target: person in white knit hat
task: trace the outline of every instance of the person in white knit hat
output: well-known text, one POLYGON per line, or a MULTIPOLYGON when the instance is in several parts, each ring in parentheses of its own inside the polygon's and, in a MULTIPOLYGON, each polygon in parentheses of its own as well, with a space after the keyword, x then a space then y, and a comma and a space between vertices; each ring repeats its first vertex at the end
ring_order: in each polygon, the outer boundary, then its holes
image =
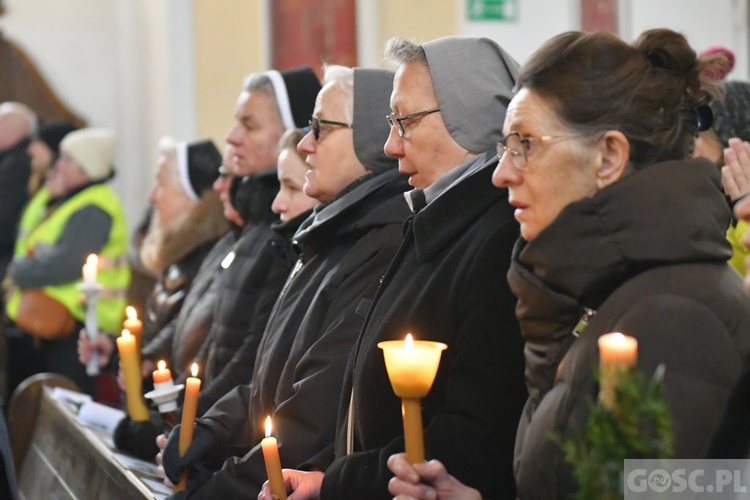
POLYGON ((14 256, 8 275, 12 293, 6 307, 7 316, 14 322, 8 330, 9 363, 8 368, 8 394, 27 377, 40 372, 59 373, 73 379, 85 393, 93 394, 97 380, 87 375, 85 367, 78 362, 76 333, 82 328, 85 317, 85 304, 81 303, 79 286, 82 279, 82 267, 89 254, 97 254, 99 258, 97 282, 104 289, 98 301, 98 324, 100 331, 117 334, 121 326, 125 304, 125 295, 130 279, 130 272, 125 259, 128 237, 125 217, 119 198, 106 183, 112 177, 116 141, 114 131, 107 129, 88 128, 74 131, 65 136, 60 145, 60 156, 49 173, 44 185, 30 201, 21 218, 14 256), (25 322, 21 306, 22 290, 36 289, 63 305, 72 318, 70 330, 57 332, 55 338, 42 338, 34 326, 25 322))

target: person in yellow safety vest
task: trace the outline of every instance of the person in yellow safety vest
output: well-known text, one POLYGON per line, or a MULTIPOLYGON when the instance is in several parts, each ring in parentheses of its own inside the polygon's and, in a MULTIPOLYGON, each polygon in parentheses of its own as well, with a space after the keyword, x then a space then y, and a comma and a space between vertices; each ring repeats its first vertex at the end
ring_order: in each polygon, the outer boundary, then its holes
POLYGON ((61 154, 46 178, 44 186, 29 203, 22 216, 13 261, 9 269, 6 281, 12 291, 5 310, 12 323, 8 331, 8 355, 7 396, 27 377, 39 372, 52 372, 64 375, 76 382, 84 393, 94 394, 97 378, 86 375, 86 367, 78 362, 77 347, 78 333, 85 319, 86 308, 79 285, 82 281, 82 267, 89 253, 100 257, 96 282, 103 288, 97 299, 98 326, 101 331, 116 334, 121 330, 126 302, 126 291, 130 281, 130 272, 125 258, 128 242, 125 216, 119 198, 106 183, 114 175, 115 135, 112 130, 88 128, 68 133, 60 144, 61 154), (18 316, 21 293, 23 289, 40 289, 48 296, 63 304, 76 322, 69 335, 52 340, 42 339, 22 330, 15 322, 18 316))

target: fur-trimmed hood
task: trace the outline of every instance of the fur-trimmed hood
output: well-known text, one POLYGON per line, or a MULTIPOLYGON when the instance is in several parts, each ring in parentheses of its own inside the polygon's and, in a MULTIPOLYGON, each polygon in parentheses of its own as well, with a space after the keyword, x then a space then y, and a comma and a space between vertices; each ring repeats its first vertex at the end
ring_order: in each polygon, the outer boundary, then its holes
POLYGON ((151 227, 143 242, 140 254, 141 261, 148 270, 159 275, 170 265, 181 260, 202 244, 218 239, 229 230, 229 224, 224 217, 222 204, 217 193, 213 191, 208 191, 203 194, 200 202, 193 205, 191 209, 182 214, 166 227, 162 228, 151 227))

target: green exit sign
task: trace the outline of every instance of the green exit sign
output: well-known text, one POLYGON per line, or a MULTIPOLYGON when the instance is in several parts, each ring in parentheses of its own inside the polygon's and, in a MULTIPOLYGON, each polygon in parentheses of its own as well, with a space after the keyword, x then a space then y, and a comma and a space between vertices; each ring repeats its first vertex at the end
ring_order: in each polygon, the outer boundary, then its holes
POLYGON ((470 21, 517 21, 519 17, 519 0, 467 0, 467 16, 470 21))

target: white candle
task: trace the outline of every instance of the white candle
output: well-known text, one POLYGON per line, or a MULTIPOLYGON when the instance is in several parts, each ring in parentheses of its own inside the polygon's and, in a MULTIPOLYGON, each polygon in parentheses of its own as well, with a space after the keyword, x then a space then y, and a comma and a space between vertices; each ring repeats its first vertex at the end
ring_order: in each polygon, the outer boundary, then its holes
POLYGON ((86 262, 82 268, 83 280, 85 285, 96 285, 97 272, 98 258, 96 254, 90 254, 87 258, 86 262))

